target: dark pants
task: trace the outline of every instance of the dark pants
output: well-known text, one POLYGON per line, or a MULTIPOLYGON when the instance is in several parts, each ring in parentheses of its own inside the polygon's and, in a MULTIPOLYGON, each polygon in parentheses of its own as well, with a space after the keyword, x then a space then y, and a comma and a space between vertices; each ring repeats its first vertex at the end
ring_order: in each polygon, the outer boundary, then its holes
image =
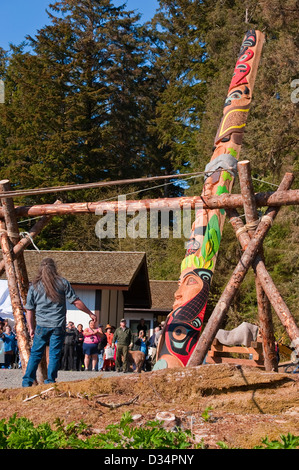
POLYGON ((64 344, 63 354, 62 369, 65 370, 73 370, 74 366, 74 350, 75 346, 72 344, 64 344))
POLYGON ((84 365, 84 359, 83 348, 82 344, 80 344, 76 346, 76 370, 80 371, 83 369, 84 365))
POLYGON ((123 371, 127 371, 128 369, 128 356, 129 346, 125 345, 121 345, 117 344, 116 355, 116 370, 121 369, 119 368, 123 367, 123 371))
POLYGON ((15 353, 12 352, 14 351, 10 351, 10 352, 5 353, 5 368, 11 368, 15 360, 15 353))

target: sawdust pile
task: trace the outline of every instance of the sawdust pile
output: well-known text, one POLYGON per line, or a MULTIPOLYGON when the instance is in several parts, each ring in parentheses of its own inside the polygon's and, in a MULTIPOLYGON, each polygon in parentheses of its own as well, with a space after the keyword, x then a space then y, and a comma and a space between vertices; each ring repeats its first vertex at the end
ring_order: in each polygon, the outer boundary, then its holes
POLYGON ((149 420, 155 419, 158 412, 167 412, 175 415, 177 422, 184 429, 191 429, 196 442, 203 442, 207 448, 219 448, 217 441, 225 442, 229 447, 248 448, 261 444, 261 439, 267 435, 270 439, 277 439, 282 434, 299 434, 299 409, 298 378, 294 375, 278 373, 266 373, 255 368, 224 364, 199 366, 194 368, 162 370, 154 372, 105 378, 97 378, 73 382, 60 382, 46 393, 39 395, 42 391, 49 389, 49 385, 42 385, 28 389, 0 390, 1 410, 1 418, 7 418, 16 412, 18 416, 25 416, 36 424, 47 421, 52 425, 57 417, 64 420, 65 424, 82 421, 103 432, 108 424, 119 422, 121 415, 128 410, 136 419, 136 425, 141 425, 149 420), (203 417, 203 413, 209 408, 208 419, 203 417), (34 394, 39 396, 29 400, 34 394))

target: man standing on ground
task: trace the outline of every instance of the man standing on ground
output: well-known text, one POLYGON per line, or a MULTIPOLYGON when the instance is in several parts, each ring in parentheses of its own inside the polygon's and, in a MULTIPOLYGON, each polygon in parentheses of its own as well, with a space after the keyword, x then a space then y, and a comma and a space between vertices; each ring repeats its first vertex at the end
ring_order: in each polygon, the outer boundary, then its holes
POLYGON ((124 373, 128 372, 128 357, 129 347, 132 346, 132 333, 130 329, 126 325, 126 320, 122 319, 120 322, 120 327, 116 329, 113 337, 112 344, 113 348, 117 341, 116 358, 116 371, 119 372, 122 366, 124 373))
POLYGON ((59 275, 58 276, 56 265, 52 258, 46 258, 42 260, 38 274, 29 289, 27 297, 27 302, 25 306, 29 332, 33 342, 29 359, 25 373, 23 377, 22 386, 27 387, 32 386, 36 379, 36 372, 48 342, 49 344, 49 351, 48 376, 44 383, 52 383, 56 381, 62 348, 64 343, 66 324, 66 300, 73 304, 79 309, 86 313, 95 321, 96 317, 78 297, 68 281, 59 275), (36 320, 36 327, 35 325, 34 316, 36 320))

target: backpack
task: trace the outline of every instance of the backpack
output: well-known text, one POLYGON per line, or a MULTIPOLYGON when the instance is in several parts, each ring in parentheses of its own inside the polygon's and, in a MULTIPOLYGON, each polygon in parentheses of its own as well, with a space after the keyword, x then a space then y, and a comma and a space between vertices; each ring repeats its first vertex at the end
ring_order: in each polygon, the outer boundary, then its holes
POLYGON ((100 339, 98 345, 98 352, 102 352, 107 344, 107 336, 104 334, 100 339))

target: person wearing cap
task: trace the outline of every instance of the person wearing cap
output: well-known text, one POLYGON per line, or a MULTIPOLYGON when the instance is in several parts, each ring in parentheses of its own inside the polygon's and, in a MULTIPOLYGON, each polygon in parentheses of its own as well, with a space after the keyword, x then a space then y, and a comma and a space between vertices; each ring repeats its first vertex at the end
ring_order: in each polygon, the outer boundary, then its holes
POLYGON ((114 347, 117 341, 116 358, 116 370, 118 373, 122 369, 124 373, 128 372, 128 359, 129 347, 132 346, 132 333, 130 329, 126 325, 126 319, 121 319, 119 328, 117 328, 114 334, 112 342, 112 347, 114 347))

